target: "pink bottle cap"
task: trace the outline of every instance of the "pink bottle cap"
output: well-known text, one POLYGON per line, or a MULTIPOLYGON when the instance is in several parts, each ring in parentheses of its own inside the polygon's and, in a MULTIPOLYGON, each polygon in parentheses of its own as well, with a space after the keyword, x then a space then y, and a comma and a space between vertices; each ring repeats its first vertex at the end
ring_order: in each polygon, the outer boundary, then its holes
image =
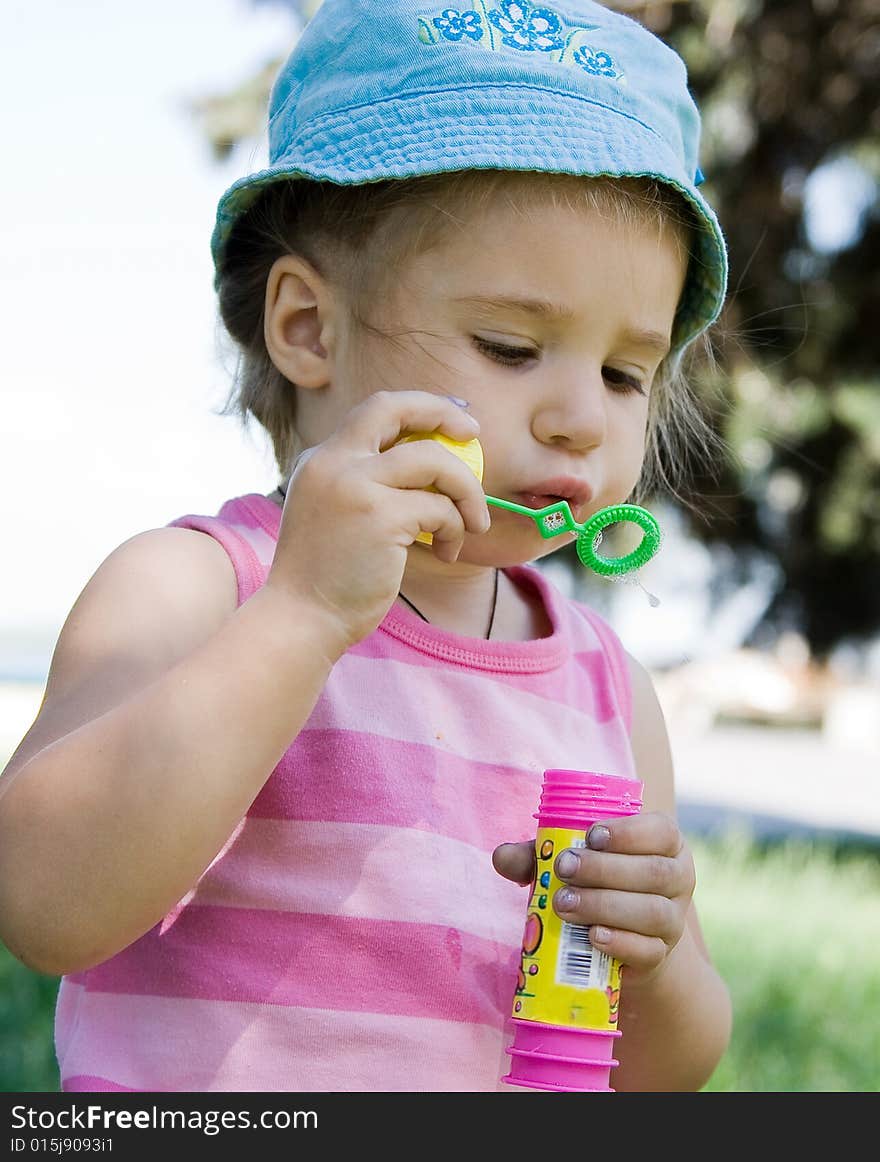
POLYGON ((550 768, 544 772, 542 788, 538 811, 535 816, 544 826, 584 826, 598 819, 628 816, 639 813, 642 805, 643 784, 638 780, 623 776, 608 775, 594 772, 550 768))
POLYGON ((592 1030, 553 1025, 513 1018, 515 1028, 513 1045, 505 1050, 511 1057, 510 1072, 501 1080, 510 1085, 559 1092, 613 1092, 609 1084, 611 1069, 619 1063, 612 1056, 614 1039, 620 1035, 618 1030, 592 1030))

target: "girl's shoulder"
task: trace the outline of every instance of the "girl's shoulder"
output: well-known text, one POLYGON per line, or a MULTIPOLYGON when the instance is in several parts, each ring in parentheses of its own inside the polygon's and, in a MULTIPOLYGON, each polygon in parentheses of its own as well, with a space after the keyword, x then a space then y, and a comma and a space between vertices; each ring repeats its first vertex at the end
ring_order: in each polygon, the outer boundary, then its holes
POLYGON ((61 631, 52 666, 72 652, 83 658, 98 653, 123 653, 148 655, 157 662, 180 651, 181 643, 191 643, 215 630, 238 606, 234 569, 222 546, 212 538, 187 528, 165 527, 139 532, 118 546, 102 562, 78 596, 61 631))
POLYGON ((172 526, 205 534, 222 547, 235 573, 239 605, 247 600, 264 582, 274 557, 280 525, 281 507, 263 494, 250 493, 225 501, 216 515, 188 514, 173 521, 172 526))
POLYGON ((112 551, 93 574, 76 601, 68 619, 81 632, 87 627, 96 636, 145 638, 152 635, 158 647, 187 624, 190 628, 187 638, 214 626, 234 612, 237 602, 234 568, 219 542, 194 530, 178 527, 162 527, 137 533, 112 551))
POLYGON ((238 602, 235 572, 226 553, 215 540, 196 531, 180 528, 158 528, 136 534, 114 549, 97 569, 74 602, 56 642, 40 711, 6 770, 21 766, 38 750, 111 709, 162 675, 211 637, 236 610, 238 602))

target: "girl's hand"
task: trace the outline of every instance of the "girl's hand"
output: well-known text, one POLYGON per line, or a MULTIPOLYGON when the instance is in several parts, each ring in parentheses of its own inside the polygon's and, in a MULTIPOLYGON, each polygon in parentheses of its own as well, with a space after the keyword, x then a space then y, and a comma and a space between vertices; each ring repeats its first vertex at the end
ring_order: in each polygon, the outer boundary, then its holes
MULTIPOLYGON (((554 870, 564 885, 554 894, 553 909, 567 922, 590 926, 590 941, 595 947, 625 964, 627 981, 646 981, 658 973, 683 935, 695 884, 693 858, 674 819, 659 812, 644 812, 639 815, 595 823, 587 835, 587 848, 566 848, 555 857, 554 870)), ((493 865, 502 876, 520 883, 531 883, 535 866, 533 843, 503 844, 493 852, 493 865)))
POLYGON ((374 630, 396 598, 410 546, 421 531, 433 534, 432 552, 445 563, 457 560, 465 533, 485 533, 491 522, 482 487, 468 466, 440 444, 429 440, 396 445, 402 434, 437 430, 454 440, 465 441, 478 436, 479 424, 449 398, 421 391, 383 391, 369 397, 349 413, 333 435, 301 456, 289 484, 274 561, 265 585, 327 623, 339 653, 374 630))

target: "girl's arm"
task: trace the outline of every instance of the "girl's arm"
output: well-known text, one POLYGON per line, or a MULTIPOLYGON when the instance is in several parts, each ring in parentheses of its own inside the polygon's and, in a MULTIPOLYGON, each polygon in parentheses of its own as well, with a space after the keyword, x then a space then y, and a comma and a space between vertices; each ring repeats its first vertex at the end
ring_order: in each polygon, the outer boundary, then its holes
POLYGON ((153 927, 192 887, 222 847, 310 714, 334 664, 347 648, 377 628, 398 593, 409 547, 420 532, 431 532, 437 559, 455 561, 466 533, 484 533, 490 525, 484 494, 472 470, 435 441, 396 443, 405 432, 436 431, 462 442, 477 435, 480 426, 449 398, 418 390, 373 393, 349 412, 332 435, 303 458, 291 480, 273 560, 265 585, 238 609, 233 569, 222 547, 203 533, 169 527, 139 535, 110 555, 80 596, 59 638, 40 714, 0 779, 0 938, 27 965, 54 976, 85 968, 111 956, 153 927))
MULTIPOLYGON (((622 1035, 615 1048, 620 1064, 614 1071, 613 1084, 617 1090, 647 1091, 698 1090, 707 1082, 726 1049, 731 1032, 731 1006, 728 990, 713 966, 703 939, 695 907, 690 901, 683 934, 657 973, 645 979, 623 970, 619 1025, 622 1035)), ((655 811, 676 818, 673 766, 666 726, 650 676, 633 658, 629 658, 633 693, 633 746, 639 778, 645 783, 644 811, 655 811)), ((691 859, 685 847, 680 855, 691 859)))
POLYGON ((114 954, 147 931, 187 893, 220 850, 311 711, 344 644, 330 620, 317 609, 289 599, 281 588, 264 587, 237 610, 235 577, 228 557, 213 537, 172 527, 138 535, 112 553, 92 578, 71 611, 58 641, 40 713, 0 778, 0 937, 17 957, 35 970, 55 976, 88 967, 114 954))

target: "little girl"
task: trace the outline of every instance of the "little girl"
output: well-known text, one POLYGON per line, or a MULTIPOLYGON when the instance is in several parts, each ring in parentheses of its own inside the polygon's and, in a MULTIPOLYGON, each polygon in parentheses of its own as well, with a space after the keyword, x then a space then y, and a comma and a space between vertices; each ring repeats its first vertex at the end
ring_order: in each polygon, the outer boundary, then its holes
POLYGON ((725 242, 698 187, 698 121, 680 58, 639 24, 585 0, 544 4, 483 0, 453 8, 423 0, 326 0, 280 73, 271 100, 269 169, 240 179, 221 199, 213 243, 220 313, 241 354, 235 401, 271 434, 281 472, 278 491, 228 500, 215 517, 190 515, 127 540, 101 565, 76 602, 57 643, 42 709, 0 781, 0 936, 27 966, 61 977, 55 1040, 65 1090, 502 1090, 542 770, 556 766, 635 776, 646 784, 643 813, 591 829, 586 847, 560 854, 557 913, 589 928, 593 946, 623 962, 616 1090, 699 1090, 712 1073, 729 1039, 730 1001, 705 949, 693 904, 694 862, 677 823, 668 737, 648 675, 594 611, 561 595, 531 562, 558 549, 571 535, 544 540, 530 519, 488 506, 475 473, 440 440, 400 440, 422 432, 483 444, 486 493, 536 509, 565 498, 577 519, 642 492, 677 430, 694 426, 679 368, 683 350, 717 318, 726 288, 725 242))

